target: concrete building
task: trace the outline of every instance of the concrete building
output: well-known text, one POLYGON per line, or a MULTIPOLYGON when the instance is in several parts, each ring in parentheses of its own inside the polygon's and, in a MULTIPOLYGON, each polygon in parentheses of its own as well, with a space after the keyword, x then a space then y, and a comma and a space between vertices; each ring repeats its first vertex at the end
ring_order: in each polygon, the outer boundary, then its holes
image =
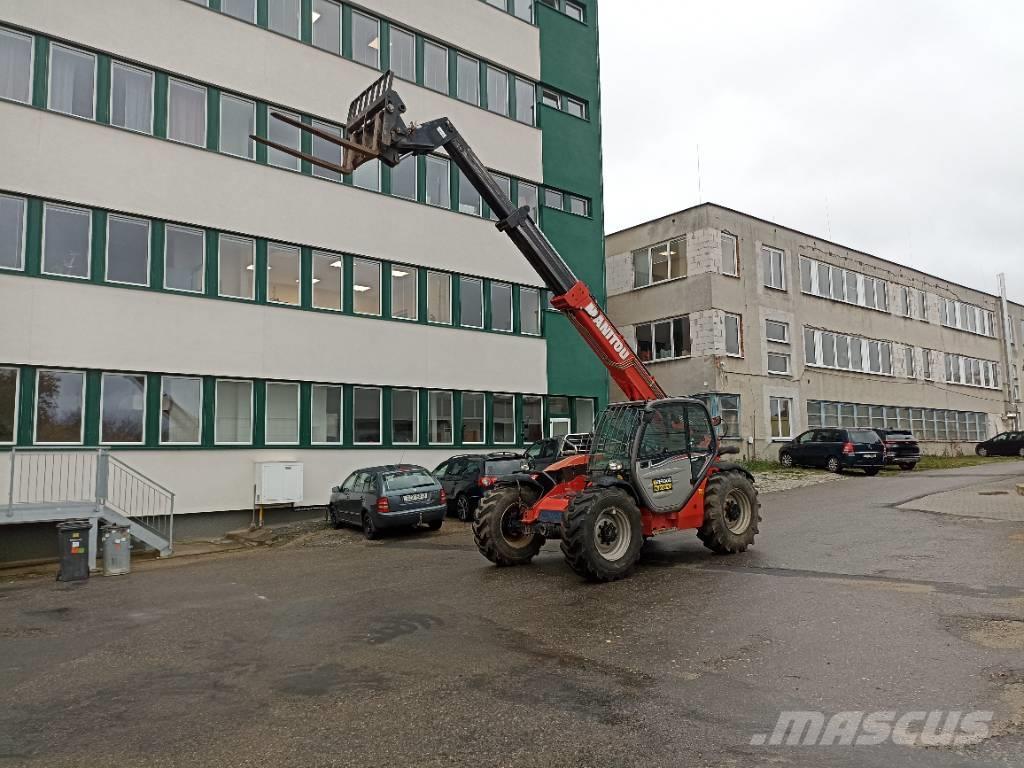
POLYGON ((402 460, 432 467, 456 451, 517 447, 544 434, 589 429, 607 397, 606 374, 561 315, 548 310, 540 279, 494 225, 490 211, 443 155, 407 160, 393 170, 372 162, 345 179, 250 141, 250 131, 338 163, 341 151, 270 118, 281 111, 338 134, 351 100, 387 69, 393 70, 411 122, 449 115, 518 204, 531 206, 551 240, 597 291, 604 283, 597 0, 360 0, 93 0, 89 2, 6 0, 0 6, 0 141, 5 149, 0 185, 0 447, 0 496, 6 501, 10 447, 110 447, 118 457, 175 493, 178 514, 252 508, 254 462, 284 460, 304 463, 304 503, 320 505, 353 468, 402 460))
POLYGON ((723 420, 726 437, 745 443, 748 455, 775 458, 778 443, 814 426, 863 426, 913 429, 927 453, 973 452, 975 443, 1019 424, 1021 363, 1024 359, 1024 307, 975 289, 709 202, 609 235, 606 242, 608 315, 634 343, 658 380, 672 394, 699 394, 723 420))

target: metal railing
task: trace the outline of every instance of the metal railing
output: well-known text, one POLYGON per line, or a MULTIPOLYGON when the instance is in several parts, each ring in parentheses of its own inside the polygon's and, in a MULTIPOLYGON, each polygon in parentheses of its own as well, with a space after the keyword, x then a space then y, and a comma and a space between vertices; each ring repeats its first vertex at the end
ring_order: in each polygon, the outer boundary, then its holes
POLYGON ((114 457, 106 455, 106 461, 101 460, 98 465, 97 482, 98 489, 104 492, 102 503, 165 539, 173 546, 173 531, 175 494, 142 473, 114 457))
POLYGON ((93 504, 120 514, 167 541, 169 546, 173 546, 174 493, 114 456, 106 448, 56 449, 15 447, 11 449, 6 515, 12 518, 17 505, 93 504))

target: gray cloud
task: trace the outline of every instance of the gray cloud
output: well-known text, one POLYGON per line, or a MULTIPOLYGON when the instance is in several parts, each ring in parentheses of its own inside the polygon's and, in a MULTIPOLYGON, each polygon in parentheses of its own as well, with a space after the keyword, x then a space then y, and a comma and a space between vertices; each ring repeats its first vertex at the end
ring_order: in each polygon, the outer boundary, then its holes
POLYGON ((858 0, 682 3, 669 0, 604 0, 601 15, 606 227, 610 232, 698 203, 697 145, 700 149, 700 197, 994 293, 997 272, 1007 272, 1011 299, 1024 300, 1024 50, 1024 3, 999 1, 951 2, 858 0))

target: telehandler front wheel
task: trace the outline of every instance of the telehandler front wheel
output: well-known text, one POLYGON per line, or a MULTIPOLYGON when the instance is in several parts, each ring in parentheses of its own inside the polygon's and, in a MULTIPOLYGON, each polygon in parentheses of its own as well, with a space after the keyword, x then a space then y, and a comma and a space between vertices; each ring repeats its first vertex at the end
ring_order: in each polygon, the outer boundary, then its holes
POLYGON ((575 572, 588 580, 602 582, 617 580, 629 575, 637 563, 644 540, 640 512, 631 496, 619 488, 586 489, 573 497, 564 515, 561 548, 567 562, 575 572))
POLYGON ((703 524, 698 530, 698 536, 706 547, 719 554, 730 554, 744 551, 754 543, 760 520, 760 504, 755 486, 743 472, 733 470, 716 473, 708 479, 705 489, 705 511, 703 524))
POLYGON ((527 565, 539 551, 546 540, 536 533, 524 533, 517 527, 521 517, 536 501, 536 494, 529 490, 512 487, 500 487, 487 493, 480 503, 473 525, 474 540, 481 554, 487 559, 499 566, 527 565))

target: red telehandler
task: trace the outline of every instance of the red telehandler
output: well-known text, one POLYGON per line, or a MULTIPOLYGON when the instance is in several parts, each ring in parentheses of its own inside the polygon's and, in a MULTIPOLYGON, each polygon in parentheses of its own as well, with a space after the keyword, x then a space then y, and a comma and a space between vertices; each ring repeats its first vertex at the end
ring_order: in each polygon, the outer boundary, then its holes
POLYGON ((516 208, 447 117, 417 125, 404 123, 405 106, 393 87, 393 73, 387 72, 351 103, 344 139, 275 112, 272 117, 345 148, 341 167, 255 136, 257 142, 340 173, 350 173, 363 163, 377 158, 392 168, 408 155, 422 155, 443 149, 498 217, 497 228, 511 239, 553 293, 552 305, 570 320, 607 369, 629 401, 609 405, 600 418, 589 454, 570 456, 541 472, 523 473, 500 482, 483 499, 473 526, 476 544, 485 558, 500 566, 528 564, 548 538, 560 539, 562 552, 572 569, 590 581, 611 581, 628 575, 637 564, 644 539, 667 531, 696 529, 701 542, 716 553, 742 552, 755 541, 761 510, 752 475, 744 467, 723 461, 721 455, 738 451, 720 447, 711 417, 701 400, 667 395, 596 302, 587 286, 578 280, 529 215, 529 208, 516 208))

